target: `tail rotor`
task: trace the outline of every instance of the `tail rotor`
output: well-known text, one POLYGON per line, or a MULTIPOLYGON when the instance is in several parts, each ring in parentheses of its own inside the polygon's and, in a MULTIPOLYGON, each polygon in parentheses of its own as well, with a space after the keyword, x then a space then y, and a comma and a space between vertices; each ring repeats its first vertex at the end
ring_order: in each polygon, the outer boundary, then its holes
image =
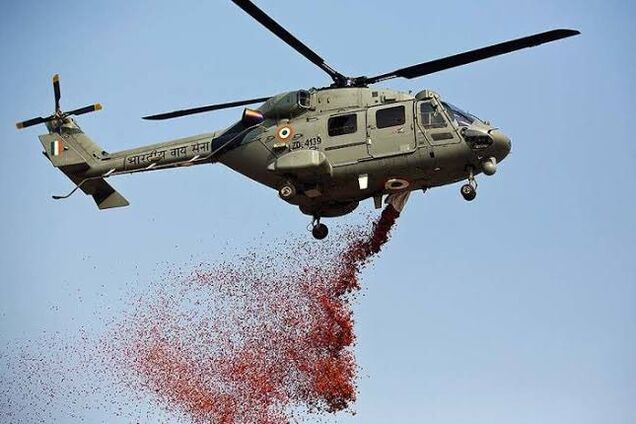
POLYGON ((43 123, 51 122, 55 121, 59 123, 53 127, 62 125, 67 117, 72 116, 76 116, 91 112, 97 111, 102 109, 101 104, 97 103, 91 105, 65 112, 62 111, 60 105, 61 92, 60 87, 59 75, 55 74, 52 79, 55 103, 55 111, 52 115, 45 117, 37 117, 20 122, 16 124, 17 129, 21 129, 43 123))

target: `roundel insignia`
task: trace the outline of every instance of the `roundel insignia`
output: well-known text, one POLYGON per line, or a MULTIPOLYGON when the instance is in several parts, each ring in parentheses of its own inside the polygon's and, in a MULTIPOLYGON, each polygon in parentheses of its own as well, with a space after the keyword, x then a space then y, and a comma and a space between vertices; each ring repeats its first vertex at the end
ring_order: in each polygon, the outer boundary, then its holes
POLYGON ((398 192, 406 189, 410 186, 410 182, 406 179, 402 178, 389 178, 385 183, 385 188, 387 191, 394 192, 398 192))
POLYGON ((285 125, 278 127, 276 131, 276 137, 279 141, 286 142, 292 139, 294 135, 294 129, 289 125, 285 125))

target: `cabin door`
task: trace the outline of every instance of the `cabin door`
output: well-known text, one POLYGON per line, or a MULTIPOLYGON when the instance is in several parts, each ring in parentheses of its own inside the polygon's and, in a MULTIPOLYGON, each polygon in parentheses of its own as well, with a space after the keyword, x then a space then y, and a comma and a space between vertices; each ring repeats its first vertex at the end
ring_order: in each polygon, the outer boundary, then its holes
POLYGON ((389 105, 375 106, 367 109, 367 139, 369 154, 374 157, 392 155, 411 152, 415 150, 416 145, 415 140, 413 113, 413 101, 407 102, 397 102, 389 105))

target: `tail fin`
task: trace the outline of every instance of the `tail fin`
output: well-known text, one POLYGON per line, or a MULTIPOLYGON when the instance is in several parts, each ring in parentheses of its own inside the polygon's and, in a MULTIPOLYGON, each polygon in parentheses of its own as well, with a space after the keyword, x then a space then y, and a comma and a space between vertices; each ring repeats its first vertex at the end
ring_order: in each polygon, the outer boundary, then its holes
POLYGON ((44 148, 44 154, 50 160, 54 167, 58 168, 86 194, 92 196, 99 209, 103 209, 128 206, 129 202, 102 178, 86 179, 82 177, 88 169, 102 158, 106 153, 79 129, 66 129, 62 131, 39 136, 40 141, 44 148))
POLYGON ((91 163, 100 160, 105 153, 101 147, 96 144, 80 130, 70 130, 63 130, 65 131, 55 132, 39 136, 40 141, 44 148, 44 152, 54 166, 63 170, 71 168, 79 170, 85 170, 89 168, 91 163))

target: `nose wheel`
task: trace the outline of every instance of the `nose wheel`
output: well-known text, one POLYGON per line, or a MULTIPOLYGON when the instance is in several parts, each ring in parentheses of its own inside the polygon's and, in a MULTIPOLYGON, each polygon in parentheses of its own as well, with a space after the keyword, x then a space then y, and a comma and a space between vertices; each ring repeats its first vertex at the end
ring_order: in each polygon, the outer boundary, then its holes
POLYGON ((469 184, 466 184, 462 186, 460 190, 461 194, 466 201, 471 201, 475 199, 477 192, 476 194, 476 189, 473 185, 469 184))
POLYGON ((476 190, 477 186, 476 180, 475 180, 472 166, 469 169, 469 174, 468 183, 461 187, 460 192, 463 198, 467 201, 471 201, 475 199, 477 194, 476 190))
POLYGON ((328 233, 328 227, 324 224, 320 223, 320 217, 314 217, 314 218, 311 225, 312 229, 311 230, 313 237, 319 240, 321 240, 327 237, 328 233))

